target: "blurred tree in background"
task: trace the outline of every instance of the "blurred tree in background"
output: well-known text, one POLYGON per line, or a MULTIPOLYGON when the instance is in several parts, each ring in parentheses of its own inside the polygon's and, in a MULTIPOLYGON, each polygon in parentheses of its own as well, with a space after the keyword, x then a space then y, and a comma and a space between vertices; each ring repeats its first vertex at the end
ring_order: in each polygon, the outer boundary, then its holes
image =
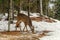
MULTIPOLYGON (((42 11, 43 11, 43 14, 53 18, 52 17, 60 20, 59 16, 60 17, 60 0, 52 0, 52 1, 51 0, 42 0, 42 9, 43 9, 42 11), (51 6, 51 4, 55 4, 53 6, 51 6), (53 7, 51 8, 51 7, 53 7), (51 7, 50 7, 51 6, 51 7)), ((41 10, 40 9, 41 9, 40 7, 40 0, 29 0, 30 1, 28 5, 28 0, 13 0, 13 5, 14 7, 13 8, 14 8, 14 10, 19 10, 20 8, 21 10, 28 11, 28 7, 30 5, 30 12, 34 12, 34 13, 40 13, 41 10)), ((9 8, 10 6, 9 6, 9 0, 0 0, 0 13, 8 13, 9 11, 8 11, 10 8, 9 8)))
POLYGON ((60 0, 57 0, 56 3, 55 7, 56 5, 55 12, 56 10, 55 17, 56 19, 60 20, 60 0))

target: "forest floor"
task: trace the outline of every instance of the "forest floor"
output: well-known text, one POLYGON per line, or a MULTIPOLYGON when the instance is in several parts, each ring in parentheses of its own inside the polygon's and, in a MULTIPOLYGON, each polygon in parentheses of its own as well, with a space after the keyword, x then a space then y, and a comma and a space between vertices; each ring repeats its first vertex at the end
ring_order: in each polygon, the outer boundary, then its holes
POLYGON ((26 32, 14 31, 8 32, 4 31, 6 32, 0 32, 0 40, 39 40, 39 38, 40 38, 48 35, 44 34, 49 32, 51 31, 43 31, 42 33, 38 34, 35 33, 35 34, 30 33, 26 32))
MULTIPOLYGON (((0 32, 0 40, 41 40, 38 38, 41 38, 45 36, 49 36, 46 34, 52 31, 44 30, 43 32, 42 30, 39 34, 39 32, 34 34, 29 32, 23 32, 17 31, 13 31, 7 32, 9 31, 4 31, 0 32)), ((39 17, 31 17, 31 20, 38 22, 43 21, 43 18, 39 17)), ((47 22, 51 23, 56 21, 53 20, 48 18, 44 18, 45 23, 46 22, 47 22)), ((5 23, 2 22, 4 21, 1 21, 3 25, 4 24, 6 23, 4 20, 5 23)), ((14 25, 13 23, 12 25, 14 25)))
MULTIPOLYGON (((16 21, 15 19, 14 21, 15 23, 14 24, 10 24, 10 31, 12 32, 7 32, 8 28, 8 21, 2 20, 0 22, 0 40, 60 40, 60 21, 52 18, 44 17, 46 18, 38 17, 31 17, 32 23, 33 27, 34 25, 35 31, 37 33, 33 34, 29 32, 19 32, 20 30, 19 29, 21 28, 18 28, 19 31, 14 32, 16 31, 14 31, 15 29, 16 23, 15 25, 16 21)), ((24 27, 24 23, 23 22, 20 24, 22 28, 24 27)), ((29 29, 29 28, 28 27, 28 29, 29 29)))

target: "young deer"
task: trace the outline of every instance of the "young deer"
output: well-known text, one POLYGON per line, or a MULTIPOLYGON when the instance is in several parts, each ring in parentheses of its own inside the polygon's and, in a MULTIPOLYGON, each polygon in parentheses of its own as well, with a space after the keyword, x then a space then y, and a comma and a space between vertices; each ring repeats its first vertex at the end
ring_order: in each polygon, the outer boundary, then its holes
MULTIPOLYGON (((17 18, 16 27, 19 27, 19 25, 21 22, 22 20, 24 22, 25 26, 23 29, 23 31, 24 31, 26 27, 26 31, 29 31, 27 30, 27 26, 28 24, 32 32, 34 32, 34 26, 33 28, 32 23, 30 17, 27 16, 21 13, 17 15, 17 18)), ((20 29, 21 31, 21 26, 20 29)))

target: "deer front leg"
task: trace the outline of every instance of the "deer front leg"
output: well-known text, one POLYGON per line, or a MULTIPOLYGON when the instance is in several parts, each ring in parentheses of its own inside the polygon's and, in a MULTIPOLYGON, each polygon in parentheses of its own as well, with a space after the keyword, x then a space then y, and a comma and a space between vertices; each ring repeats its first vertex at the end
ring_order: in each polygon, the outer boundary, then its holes
POLYGON ((27 26, 26 24, 24 28, 23 27, 23 32, 25 29, 26 27, 26 33, 28 31, 27 26))
POLYGON ((23 31, 24 33, 25 28, 24 26, 23 31))
MULTIPOLYGON (((20 27, 20 31, 23 31, 21 29, 21 25, 20 27)), ((20 21, 20 23, 21 23, 21 22, 20 21)))
POLYGON ((19 22, 19 19, 16 23, 16 26, 15 27, 17 32, 17 26, 18 28, 20 23, 19 22))
POLYGON ((26 33, 28 31, 27 27, 24 27, 23 29, 23 33, 25 30, 26 28, 26 33))
POLYGON ((16 32, 17 30, 17 28, 19 24, 18 25, 18 20, 16 23, 15 29, 16 27, 16 32))
POLYGON ((28 32, 27 25, 26 27, 26 32, 28 32))

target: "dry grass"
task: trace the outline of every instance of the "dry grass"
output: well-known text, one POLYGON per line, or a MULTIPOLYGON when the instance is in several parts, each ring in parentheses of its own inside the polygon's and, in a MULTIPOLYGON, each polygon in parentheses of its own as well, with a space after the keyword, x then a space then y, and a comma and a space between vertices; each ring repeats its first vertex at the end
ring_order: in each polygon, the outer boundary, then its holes
POLYGON ((37 22, 45 20, 43 21, 51 23, 53 22, 57 22, 55 21, 54 20, 47 17, 31 17, 31 20, 37 21, 37 22))
POLYGON ((13 31, 11 32, 0 32, 0 40, 39 40, 39 38, 46 36, 44 33, 38 34, 27 33, 21 32, 23 33, 16 31, 17 32, 13 31))

